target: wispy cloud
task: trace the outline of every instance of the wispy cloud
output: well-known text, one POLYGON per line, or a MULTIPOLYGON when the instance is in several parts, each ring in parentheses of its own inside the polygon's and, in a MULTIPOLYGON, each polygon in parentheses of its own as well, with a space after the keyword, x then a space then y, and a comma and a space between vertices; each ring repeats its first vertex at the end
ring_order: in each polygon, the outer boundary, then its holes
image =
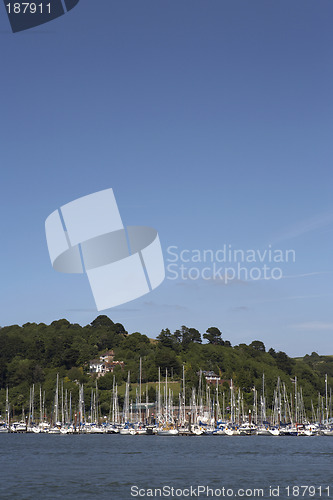
POLYGON ((304 277, 309 277, 319 275, 325 275, 330 274, 332 273, 327 271, 323 271, 321 272, 313 272, 300 274, 292 275, 283 275, 282 278, 285 279, 297 278, 304 277))
MULTIPOLYGON (((85 308, 87 309, 81 308, 74 308, 70 309, 66 309, 67 312, 83 312, 96 313, 96 316, 105 313, 97 311, 97 309, 93 309, 85 308)), ((104 311, 110 311, 119 313, 126 312, 134 312, 139 311, 139 309, 131 308, 118 308, 114 307, 116 308, 110 308, 104 311)))
POLYGON ((123 307, 125 308, 109 308, 108 311, 123 313, 124 312, 137 312, 141 310, 137 308, 129 308, 123 307))
MULTIPOLYGON (((322 271, 324 272, 317 272, 303 273, 292 275, 282 275, 280 279, 293 279, 298 278, 309 277, 319 275, 326 275, 331 273, 327 271, 322 271)), ((254 279, 248 279, 247 282, 268 281, 278 281, 271 277, 262 277, 264 278, 254 279)))
POLYGON ((332 210, 325 213, 319 214, 312 217, 299 222, 299 223, 289 227, 285 231, 278 234, 274 240, 274 244, 287 240, 293 239, 301 236, 307 233, 315 231, 333 224, 333 210, 332 210))
POLYGON ((180 311, 188 310, 188 308, 184 306, 181 306, 177 304, 159 304, 152 301, 145 301, 144 304, 145 306, 153 308, 158 308, 172 310, 182 310, 180 311))
POLYGON ((243 286, 248 284, 250 280, 243 280, 235 278, 228 277, 224 277, 221 279, 216 279, 204 280, 205 283, 216 286, 226 286, 235 285, 233 286, 241 285, 243 286))
POLYGON ((187 288, 191 287, 192 288, 196 288, 201 285, 200 284, 198 280, 194 281, 195 280, 181 280, 183 281, 178 281, 173 283, 178 287, 182 287, 187 288))
POLYGON ((246 306, 235 306, 237 307, 233 307, 229 309, 229 311, 234 312, 245 312, 250 310, 250 308, 246 306))
MULTIPOLYGON (((235 278, 233 280, 230 276, 226 281, 224 277, 222 278, 201 279, 195 280, 188 279, 184 280, 175 282, 176 287, 193 288, 199 288, 206 286, 211 287, 242 286, 248 286, 254 283, 259 282, 275 282, 279 281, 270 277, 264 278, 265 277, 260 278, 243 280, 235 278)), ((316 272, 313 272, 296 274, 292 275, 282 275, 280 279, 293 279, 310 277, 322 275, 328 275, 333 273, 330 271, 320 271, 316 272)))
POLYGON ((301 330, 322 331, 333 331, 333 322, 332 322, 331 322, 309 321, 311 322, 306 322, 293 325, 290 326, 295 329, 301 330))
POLYGON ((96 315, 98 315, 98 311, 95 309, 90 309, 86 308, 88 309, 80 308, 73 308, 71 309, 66 309, 66 312, 85 312, 94 313, 95 311, 96 315))
POLYGON ((271 298, 257 299, 250 300, 251 300, 251 303, 265 303, 276 302, 294 300, 312 299, 321 298, 333 295, 331 294, 310 294, 306 295, 283 296, 271 298))
POLYGON ((206 286, 212 286, 216 287, 236 285, 248 285, 251 280, 242 280, 234 278, 228 277, 226 281, 224 277, 220 278, 215 278, 205 279, 201 278, 196 280, 192 280, 188 279, 176 282, 177 286, 194 288, 206 286))

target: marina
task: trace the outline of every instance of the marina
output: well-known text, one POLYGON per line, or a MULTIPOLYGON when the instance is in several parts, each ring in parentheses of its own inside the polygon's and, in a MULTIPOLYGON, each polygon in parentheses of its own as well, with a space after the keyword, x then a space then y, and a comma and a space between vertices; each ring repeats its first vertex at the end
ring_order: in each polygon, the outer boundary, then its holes
POLYGON ((8 387, 6 391, 5 419, 0 422, 0 433, 20 434, 24 433, 35 434, 69 435, 80 434, 114 434, 136 436, 150 435, 159 436, 253 436, 290 437, 333 436, 332 392, 328 385, 328 377, 325 375, 325 394, 318 396, 317 408, 311 401, 311 417, 305 406, 300 385, 295 376, 294 385, 294 394, 287 394, 285 385, 278 378, 272 401, 268 402, 265 390, 265 378, 263 374, 261 394, 253 388, 253 405, 245 405, 242 391, 234 387, 232 379, 230 385, 230 393, 220 392, 219 385, 206 384, 203 372, 199 372, 198 390, 193 387, 190 396, 186 398, 187 389, 185 381, 185 367, 178 396, 178 404, 168 381, 168 370, 162 383, 160 369, 159 379, 156 385, 156 401, 149 402, 148 385, 144 394, 141 379, 141 359, 140 372, 135 402, 130 396, 130 373, 128 375, 122 409, 119 404, 118 388, 114 377, 111 395, 109 416, 101 414, 97 378, 95 388, 91 390, 90 407, 85 404, 83 383, 79 385, 77 404, 73 402, 72 392, 67 393, 57 374, 53 408, 48 419, 42 389, 39 387, 39 409, 36 408, 35 386, 31 387, 28 415, 22 407, 21 420, 15 419, 11 413, 8 387))

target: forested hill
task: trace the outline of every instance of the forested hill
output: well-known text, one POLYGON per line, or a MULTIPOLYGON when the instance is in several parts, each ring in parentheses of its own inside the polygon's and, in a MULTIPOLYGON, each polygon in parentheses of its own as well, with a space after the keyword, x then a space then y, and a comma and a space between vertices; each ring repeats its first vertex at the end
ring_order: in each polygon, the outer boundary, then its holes
POLYGON ((297 376, 297 382, 302 388, 305 403, 309 407, 312 401, 317 401, 318 393, 325 394, 325 374, 328 374, 329 387, 333 387, 333 357, 323 356, 313 353, 302 358, 292 359, 284 352, 267 349, 261 341, 255 339, 250 345, 242 344, 233 347, 230 341, 224 339, 220 331, 212 326, 202 335, 198 330, 184 326, 172 333, 167 328, 159 333, 156 340, 149 339, 146 335, 136 332, 129 335, 121 323, 113 323, 107 316, 98 316, 91 324, 83 327, 78 324, 71 324, 65 318, 48 324, 27 323, 21 327, 17 325, 7 326, 0 329, 0 405, 4 404, 5 390, 8 386, 12 406, 18 410, 29 405, 29 392, 32 385, 45 391, 47 404, 52 404, 57 372, 67 390, 76 391, 78 383, 83 383, 87 392, 95 385, 94 377, 89 374, 89 361, 97 358, 107 350, 114 349, 115 359, 124 361, 126 368, 116 367, 113 374, 109 373, 99 379, 98 384, 101 400, 107 409, 114 375, 119 386, 126 380, 129 370, 132 384, 136 383, 138 379, 140 356, 142 360, 142 382, 157 382, 159 366, 164 377, 166 368, 172 381, 180 380, 184 364, 187 385, 189 390, 198 383, 198 372, 202 370, 213 371, 225 381, 221 390, 229 391, 228 380, 233 379, 234 386, 243 392, 245 401, 250 404, 255 386, 261 392, 263 375, 265 373, 266 393, 271 399, 279 376, 290 394, 293 390, 293 381, 297 376))

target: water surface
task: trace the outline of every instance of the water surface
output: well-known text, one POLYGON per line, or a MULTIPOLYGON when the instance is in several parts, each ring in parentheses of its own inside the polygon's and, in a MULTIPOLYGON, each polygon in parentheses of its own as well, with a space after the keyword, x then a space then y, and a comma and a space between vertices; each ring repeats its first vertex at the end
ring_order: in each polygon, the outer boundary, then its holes
MULTIPOLYGON (((94 435, 1 434, 0 439, 0 500, 18 499, 22 500, 57 499, 71 500, 152 498, 148 496, 131 496, 131 491, 145 493, 149 489, 169 487, 170 495, 163 498, 187 498, 187 491, 183 494, 175 489, 196 488, 200 485, 222 491, 222 487, 233 489, 235 496, 239 488, 248 489, 263 488, 265 494, 259 498, 274 498, 269 492, 270 487, 280 487, 279 498, 288 499, 286 486, 299 485, 331 487, 330 496, 324 490, 321 497, 318 489, 313 496, 298 494, 300 498, 333 498, 333 437, 316 437, 214 436, 185 437, 94 435), (173 497, 171 487, 175 488, 173 497)), ((217 494, 210 497, 201 492, 200 498, 218 498, 217 494)), ((161 498, 158 491, 155 498, 161 498)))

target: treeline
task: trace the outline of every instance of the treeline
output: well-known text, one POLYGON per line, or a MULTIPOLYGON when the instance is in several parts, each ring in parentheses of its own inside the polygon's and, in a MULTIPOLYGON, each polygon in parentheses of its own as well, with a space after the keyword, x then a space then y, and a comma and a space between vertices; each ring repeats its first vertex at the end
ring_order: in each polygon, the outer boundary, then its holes
MULTIPOLYGON (((260 340, 254 340, 250 345, 242 344, 233 347, 230 341, 224 340, 218 327, 209 327, 203 335, 198 330, 184 326, 172 333, 169 329, 162 330, 154 341, 138 331, 129 335, 122 324, 113 322, 106 316, 100 315, 89 325, 83 327, 78 324, 72 324, 65 319, 54 321, 50 325, 29 323, 22 326, 12 325, 0 329, 0 412, 4 412, 5 388, 9 387, 11 406, 18 412, 24 407, 28 409, 30 388, 34 384, 37 392, 41 385, 45 398, 46 405, 52 406, 56 376, 58 372, 66 390, 73 392, 74 401, 78 390, 78 384, 84 384, 87 403, 91 389, 95 384, 95 380, 89 373, 89 361, 98 358, 102 352, 111 349, 115 350, 115 359, 125 361, 125 370, 117 367, 114 372, 99 378, 98 385, 102 411, 108 412, 114 375, 119 386, 125 382, 129 370, 132 384, 138 383, 139 361, 142 357, 142 383, 157 382, 159 367, 164 377, 166 369, 171 380, 180 380, 184 364, 188 391, 198 384, 198 372, 202 370, 213 371, 224 381, 221 391, 229 392, 229 379, 243 392, 246 403, 251 404, 254 386, 260 392, 262 388, 262 375, 265 374, 265 390, 267 398, 272 398, 278 377, 285 383, 288 391, 293 392, 293 381, 296 376, 302 388, 306 407, 311 408, 311 401, 317 402, 318 394, 324 394, 325 388, 324 376, 328 374, 330 387, 333 385, 333 357, 313 353, 301 359, 292 359, 283 351, 276 352, 271 348, 267 351, 265 346, 260 340)), ((154 397, 154 389, 150 386, 150 396, 154 397)))

